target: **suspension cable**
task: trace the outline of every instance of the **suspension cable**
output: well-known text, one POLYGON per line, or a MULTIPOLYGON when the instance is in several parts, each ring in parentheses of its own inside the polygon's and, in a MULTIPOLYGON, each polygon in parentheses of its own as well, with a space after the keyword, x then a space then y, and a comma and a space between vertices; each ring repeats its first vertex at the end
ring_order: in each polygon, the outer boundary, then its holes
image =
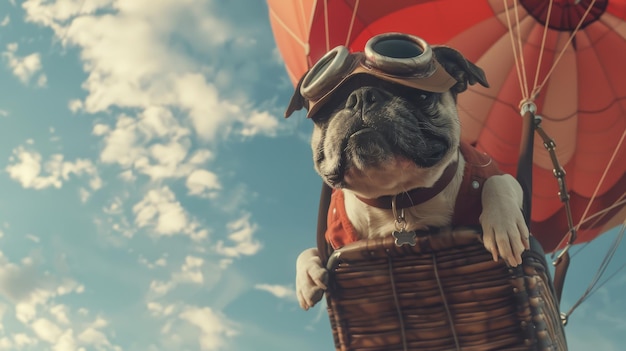
MULTIPOLYGON (((533 87, 536 87, 539 78, 539 74, 543 58, 543 54, 545 47, 546 40, 548 31, 548 26, 544 25, 543 35, 542 38, 537 65, 537 67, 534 80, 533 87)), ((553 1, 549 1, 548 9, 546 18, 549 19, 551 18, 551 14, 553 6, 553 1)))
MULTIPOLYGON (((596 1, 597 0, 591 0, 590 4, 581 18, 575 29, 572 31, 570 36, 567 41, 563 46, 557 57, 554 61, 550 69, 544 78, 544 79, 540 85, 534 87, 533 91, 533 95, 538 94, 543 87, 547 82, 560 60, 564 54, 567 48, 573 40, 583 23, 596 1)), ((550 0, 551 4, 553 0, 550 0)))
MULTIPOLYGON (((503 0, 504 9, 505 9, 508 31, 511 42, 514 60, 518 78, 518 82, 520 86, 520 90, 522 97, 522 102, 527 100, 528 94, 528 86, 523 83, 526 81, 525 76, 525 70, 521 62, 520 62, 522 54, 521 49, 521 43, 519 44, 520 48, 519 53, 516 44, 516 39, 514 33, 509 11, 508 0, 503 0)), ((519 20, 520 19, 516 18, 516 22, 518 25, 518 34, 517 41, 521 42, 521 38, 519 35, 519 20)), ((514 4, 514 8, 517 15, 517 1, 513 0, 514 4)))
POLYGON ((574 310, 590 297, 604 285, 618 272, 626 266, 626 263, 619 268, 619 269, 606 279, 599 285, 597 284, 606 271, 623 238, 626 228, 626 220, 622 225, 620 230, 603 259, 595 275, 585 291, 581 296, 563 316, 565 320, 571 315, 574 310))
MULTIPOLYGON (((614 150, 608 163, 604 170, 602 175, 586 207, 580 220, 581 222, 585 219, 587 214, 590 209, 592 203, 596 197, 600 187, 604 181, 608 173, 608 171, 612 165, 618 153, 621 148, 623 143, 626 136, 626 128, 623 132, 621 137, 617 145, 614 150)), ((581 223, 576 226, 580 227, 581 223)))
POLYGON ((328 0, 324 0, 324 18, 325 30, 326 48, 326 52, 330 51, 330 42, 329 25, 328 4, 328 0))
POLYGON ((360 0, 356 0, 355 5, 354 5, 351 19, 346 39, 344 46, 349 47, 350 40, 352 33, 353 28, 357 12, 358 12, 359 4, 360 0))

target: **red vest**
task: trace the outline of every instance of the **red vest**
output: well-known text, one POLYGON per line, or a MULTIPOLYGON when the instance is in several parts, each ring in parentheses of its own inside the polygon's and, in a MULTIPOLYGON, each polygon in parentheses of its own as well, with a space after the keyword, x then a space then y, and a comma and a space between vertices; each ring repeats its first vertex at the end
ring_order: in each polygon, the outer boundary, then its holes
MULTIPOLYGON (((463 180, 456 201, 451 225, 454 227, 459 226, 474 226, 479 225, 479 217, 482 211, 482 204, 481 200, 482 188, 487 178, 493 175, 503 174, 490 156, 477 150, 469 144, 461 143, 460 150, 465 160, 463 180)), ((327 219, 327 229, 325 235, 326 240, 330 243, 334 250, 358 240, 358 234, 349 220, 345 209, 344 194, 341 190, 333 189, 327 219)))

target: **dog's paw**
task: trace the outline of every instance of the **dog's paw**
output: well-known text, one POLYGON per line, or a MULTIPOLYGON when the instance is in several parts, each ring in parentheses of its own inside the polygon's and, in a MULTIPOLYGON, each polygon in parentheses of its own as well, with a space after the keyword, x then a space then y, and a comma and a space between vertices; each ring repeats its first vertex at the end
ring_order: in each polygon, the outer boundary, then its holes
POLYGON ((304 310, 308 310, 321 300, 324 292, 327 288, 328 278, 328 271, 322 265, 321 259, 316 248, 311 248, 302 252, 297 259, 296 266, 296 292, 299 304, 304 310))
POLYGON ((483 231, 483 240, 485 248, 492 253, 495 262, 500 257, 511 266, 519 266, 522 262, 522 253, 529 248, 529 232, 521 210, 522 196, 521 188, 515 179, 511 175, 492 176, 485 182, 482 201, 483 209, 480 220, 483 231))

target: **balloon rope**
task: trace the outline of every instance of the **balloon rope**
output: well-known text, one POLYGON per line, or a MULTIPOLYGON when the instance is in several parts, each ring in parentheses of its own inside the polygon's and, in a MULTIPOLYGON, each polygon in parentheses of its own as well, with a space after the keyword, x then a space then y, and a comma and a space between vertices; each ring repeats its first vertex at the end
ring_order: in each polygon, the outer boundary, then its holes
POLYGON ((353 10, 348 32, 344 46, 348 47, 349 46, 349 42, 351 37, 355 19, 358 11, 359 5, 360 0, 356 0, 353 10))
POLYGON ((328 4, 327 0, 324 0, 324 11, 325 29, 326 49, 327 52, 330 51, 330 47, 329 30, 329 25, 328 8, 328 4))
MULTIPOLYGON (((596 223, 601 220, 601 217, 617 207, 620 207, 626 204, 626 199, 623 198, 626 196, 626 192, 620 196, 618 200, 615 201, 612 205, 607 207, 600 211, 598 211, 581 221, 577 226, 581 226, 586 223, 594 219, 595 219, 595 223, 596 223)), ((589 226, 594 227, 595 225, 596 224, 592 224, 589 226)))
MULTIPOLYGON (((609 280, 614 276, 616 272, 610 276, 598 286, 596 287, 599 280, 605 272, 609 264, 617 250, 623 238, 626 228, 626 221, 622 223, 622 227, 611 245, 599 267, 595 275, 589 285, 585 291, 581 296, 565 315, 565 319, 566 318, 571 315, 574 310, 587 299, 602 287, 609 280)), ((618 271, 625 267, 621 266, 618 271)))
POLYGON ((537 95, 539 92, 547 82, 552 73, 568 47, 575 37, 583 23, 596 1, 597 0, 592 0, 589 5, 576 27, 572 32, 570 36, 557 57, 554 61, 550 69, 544 78, 541 84, 533 88, 533 96, 537 95))
MULTIPOLYGON (((604 181, 608 172, 612 165, 615 159, 618 152, 621 148, 623 143, 626 136, 626 128, 623 132, 621 137, 607 165, 604 170, 602 175, 588 203, 586 208, 581 217, 580 221, 582 222, 585 218, 590 208, 592 203, 596 197, 600 187, 604 181)), ((580 222, 577 226, 577 229, 580 225, 580 222)))
MULTIPOLYGON (((507 0, 503 0, 503 3, 506 15, 508 30, 511 42, 514 60, 518 78, 518 82, 520 85, 520 89, 523 101, 527 101, 527 86, 524 86, 523 81, 526 80, 522 78, 525 74, 521 73, 524 69, 523 65, 520 62, 521 52, 521 48, 519 54, 515 44, 516 40, 513 32, 513 28, 510 17, 508 2, 507 0)), ((518 36, 518 41, 521 42, 521 40, 518 36)), ((519 23, 519 21, 516 22, 519 23)))
POLYGON ((307 44, 298 37, 282 20, 276 13, 276 12, 271 9, 270 10, 270 14, 282 27, 293 39, 305 49, 307 48, 307 44))
MULTIPOLYGON (((592 202, 594 201, 597 196, 600 187, 604 181, 608 172, 612 165, 615 158, 623 143, 626 136, 626 130, 624 130, 620 139, 609 161, 606 166, 600 179, 597 184, 591 197, 578 223, 575 227, 576 231, 585 223, 597 217, 606 213, 614 208, 626 203, 626 200, 623 199, 626 193, 621 195, 619 199, 615 201, 613 205, 595 213, 587 218, 587 215, 591 207, 592 202)), ((565 234, 557 246, 560 247, 564 243, 567 234, 565 234)))
MULTIPOLYGON (((542 62, 543 54, 545 47, 546 38, 547 36, 548 24, 550 20, 554 0, 550 0, 548 5, 547 18, 546 16, 547 22, 543 27, 544 27, 541 45, 540 47, 539 54, 535 76, 533 86, 533 93, 536 86, 537 88, 537 83, 539 79, 539 74, 542 62)), ((533 100, 535 97, 533 94, 533 100)))
MULTIPOLYGON (((576 230, 578 230, 580 226, 594 219, 596 223, 602 219, 602 217, 612 210, 616 208, 620 207, 626 204, 626 199, 624 199, 626 193, 623 193, 612 205, 608 206, 602 210, 596 212, 583 220, 579 221, 579 222, 575 227, 576 230)), ((556 248, 562 247, 568 237, 567 238, 568 231, 562 234, 562 238, 559 242, 556 248)), ((590 224, 591 228, 595 224, 590 224)), ((554 257, 555 255, 553 252, 552 256, 554 257)), ((572 254, 572 259, 574 256, 572 254)))

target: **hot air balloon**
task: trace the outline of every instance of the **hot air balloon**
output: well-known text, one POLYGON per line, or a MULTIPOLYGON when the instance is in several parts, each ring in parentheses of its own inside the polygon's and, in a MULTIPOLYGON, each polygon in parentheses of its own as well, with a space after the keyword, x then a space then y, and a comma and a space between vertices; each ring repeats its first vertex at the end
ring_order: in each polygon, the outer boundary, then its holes
POLYGON ((294 85, 314 63, 335 46, 342 45, 353 51, 362 51, 367 41, 376 35, 388 32, 401 32, 419 36, 432 45, 450 45, 486 71, 491 88, 473 86, 459 96, 458 105, 462 128, 462 139, 491 155, 504 171, 518 176, 522 184, 529 179, 527 202, 530 229, 547 253, 591 240, 626 221, 626 65, 626 0, 396 0, 392 1, 354 0, 294 1, 268 0, 270 20, 278 48, 285 62, 287 71, 294 85))
MULTIPOLYGON (((362 0, 326 1, 269 1, 270 19, 278 47, 284 59, 288 73, 294 83, 326 52, 339 44, 360 52, 370 37, 385 32, 400 32, 418 35, 431 44, 445 44, 457 49, 485 70, 492 88, 474 86, 459 97, 462 138, 491 155, 505 172, 516 175, 523 121, 520 117, 520 103, 533 100, 542 119, 543 130, 554 140, 556 155, 567 176, 567 187, 573 220, 579 231, 575 243, 586 242, 622 223, 626 217, 626 117, 626 72, 623 61, 626 57, 626 0, 572 0, 550 1, 527 0, 489 1, 446 0, 432 1, 401 0, 386 2, 362 0)), ((562 247, 569 230, 564 205, 557 195, 559 188, 554 175, 554 166, 541 138, 536 138, 533 158, 532 229, 547 253, 562 247)))

